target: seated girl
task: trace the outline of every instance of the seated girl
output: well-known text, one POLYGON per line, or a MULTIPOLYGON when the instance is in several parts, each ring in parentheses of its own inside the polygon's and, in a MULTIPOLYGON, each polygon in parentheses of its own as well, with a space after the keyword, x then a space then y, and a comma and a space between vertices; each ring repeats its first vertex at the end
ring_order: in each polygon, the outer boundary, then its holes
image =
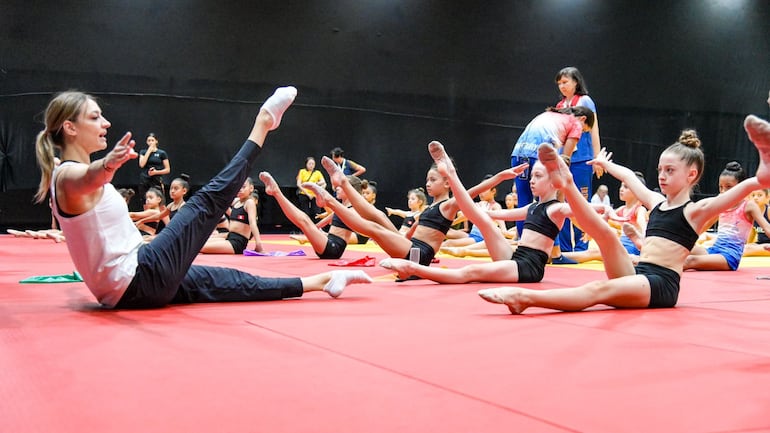
POLYGON ((247 247, 250 239, 254 239, 254 250, 259 252, 263 251, 257 223, 257 201, 254 195, 254 185, 251 178, 247 178, 238 192, 227 212, 229 217, 228 234, 224 239, 220 237, 210 237, 199 252, 209 254, 242 254, 247 247))
MULTIPOLYGON (((320 259, 339 259, 343 254, 347 246, 356 235, 353 231, 334 215, 329 216, 331 226, 328 232, 321 230, 321 222, 315 224, 305 212, 296 206, 285 196, 276 182, 268 172, 261 172, 258 177, 265 185, 265 190, 268 195, 274 197, 287 218, 302 231, 304 235, 301 239, 294 235, 291 237, 301 243, 309 242, 320 259)), ((348 176, 348 180, 354 190, 354 194, 360 195, 361 187, 361 180, 354 176, 348 176)), ((337 187, 337 196, 345 206, 350 206, 345 190, 337 187)))
MULTIPOLYGON (((738 269, 749 234, 755 222, 764 230, 770 231, 770 224, 764 217, 759 207, 754 201, 745 197, 734 206, 721 212, 718 217, 718 224, 717 235, 713 245, 707 248, 695 245, 684 264, 684 270, 721 270, 734 271, 738 269)), ((739 162, 732 161, 727 164, 719 177, 719 190, 722 195, 730 190, 748 177, 739 162)))
POLYGON ((158 220, 150 221, 145 219, 149 217, 156 217, 161 213, 160 206, 163 201, 163 197, 161 191, 155 188, 149 188, 145 194, 145 202, 143 211, 135 212, 129 212, 130 217, 146 241, 156 234, 158 227, 158 220))
POLYGON ((427 198, 423 188, 416 188, 408 191, 408 211, 386 207, 387 216, 394 215, 403 218, 399 231, 400 233, 405 234, 409 232, 415 223, 418 216, 427 206, 427 198))
MULTIPOLYGON (((419 250, 419 262, 426 265, 430 264, 444 239, 459 208, 455 200, 449 198, 449 184, 446 178, 439 173, 434 166, 429 169, 426 178, 426 191, 434 200, 433 204, 423 211, 417 222, 406 236, 401 233, 384 213, 380 211, 355 192, 353 188, 338 166, 331 159, 324 157, 321 164, 329 172, 333 187, 344 190, 353 207, 348 208, 334 198, 326 191, 313 184, 303 184, 304 187, 313 189, 319 206, 324 207, 329 206, 336 215, 353 231, 371 237, 390 257, 408 258, 412 249, 419 250)), ((473 188, 470 192, 473 196, 499 182, 491 179, 473 188)))

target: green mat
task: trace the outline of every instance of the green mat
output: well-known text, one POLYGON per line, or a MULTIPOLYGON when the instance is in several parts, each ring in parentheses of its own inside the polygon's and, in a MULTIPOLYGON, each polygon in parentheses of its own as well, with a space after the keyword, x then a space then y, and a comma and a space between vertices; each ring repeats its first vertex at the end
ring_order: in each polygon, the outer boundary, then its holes
POLYGON ((26 278, 20 281, 20 283, 31 284, 40 284, 61 283, 82 282, 83 280, 78 272, 75 271, 71 274, 54 275, 40 276, 34 276, 26 278))

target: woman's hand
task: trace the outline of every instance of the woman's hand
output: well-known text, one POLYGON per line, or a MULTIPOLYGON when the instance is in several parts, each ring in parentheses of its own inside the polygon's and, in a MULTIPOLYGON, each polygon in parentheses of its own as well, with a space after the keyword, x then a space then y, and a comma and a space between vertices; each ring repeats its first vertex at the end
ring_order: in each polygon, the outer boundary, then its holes
POLYGON ((111 172, 121 167, 128 160, 137 158, 138 156, 134 149, 136 143, 131 138, 131 133, 127 132, 118 142, 115 146, 104 158, 103 165, 105 170, 111 172))

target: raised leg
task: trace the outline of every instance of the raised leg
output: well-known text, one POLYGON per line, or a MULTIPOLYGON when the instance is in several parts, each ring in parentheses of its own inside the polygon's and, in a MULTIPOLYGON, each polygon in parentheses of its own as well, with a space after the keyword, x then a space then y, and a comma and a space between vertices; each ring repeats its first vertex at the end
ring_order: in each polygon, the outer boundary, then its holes
POLYGON ((269 131, 276 128, 284 112, 291 104, 297 92, 293 87, 284 87, 276 90, 259 110, 247 140, 227 165, 201 189, 197 191, 177 213, 164 230, 155 237, 152 242, 139 251, 139 262, 151 266, 152 270, 147 272, 149 279, 141 284, 152 289, 141 295, 148 299, 148 303, 163 304, 174 297, 196 257, 249 174, 260 152, 269 131))
POLYGON ((387 215, 368 202, 351 184, 338 165, 330 158, 324 156, 321 161, 322 166, 326 169, 330 176, 331 181, 334 188, 342 188, 348 200, 362 218, 378 223, 378 224, 393 231, 398 232, 398 228, 396 228, 387 216, 387 215))
POLYGON ((751 141, 753 142, 759 153, 760 161, 756 174, 758 180, 765 188, 770 187, 770 122, 753 115, 745 117, 744 126, 751 141))
POLYGON ((275 198, 280 207, 289 220, 299 228, 305 234, 306 240, 310 242, 315 252, 321 255, 325 250, 328 238, 326 234, 316 226, 307 214, 293 204, 282 192, 272 176, 267 172, 261 172, 259 175, 260 180, 265 184, 265 190, 267 194, 275 198))
POLYGON ((348 208, 335 199, 325 190, 313 183, 302 183, 303 187, 311 190, 315 193, 319 206, 328 207, 353 231, 372 238, 384 251, 392 257, 405 257, 408 253, 411 247, 412 243, 396 230, 391 230, 375 222, 365 219, 354 210, 348 208))
POLYGON ((490 256, 494 261, 503 260, 509 260, 512 254, 512 249, 500 230, 498 225, 483 211, 476 205, 459 178, 452 162, 441 143, 437 141, 433 141, 428 144, 428 150, 435 163, 439 172, 448 179, 456 203, 465 216, 478 227, 484 237, 490 256))
POLYGON ((643 236, 635 226, 627 222, 622 224, 622 230, 625 235, 633 242, 637 249, 641 249, 643 244, 643 236))
POLYGON ((538 149, 539 159, 548 172, 552 185, 564 193, 566 200, 570 205, 574 219, 581 228, 595 240, 601 252, 607 277, 614 278, 636 274, 632 262, 614 230, 604 221, 585 199, 572 180, 572 176, 567 165, 558 154, 553 146, 544 143, 538 149))

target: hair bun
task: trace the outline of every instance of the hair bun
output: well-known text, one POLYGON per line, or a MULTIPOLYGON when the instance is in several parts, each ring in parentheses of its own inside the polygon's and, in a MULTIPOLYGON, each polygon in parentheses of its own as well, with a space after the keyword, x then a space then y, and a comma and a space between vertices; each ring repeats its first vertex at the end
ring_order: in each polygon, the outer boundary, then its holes
POLYGON ((698 136, 696 131, 693 129, 686 129, 688 130, 683 130, 678 140, 682 144, 689 147, 694 148, 699 148, 701 145, 701 141, 698 136))
POLYGON ((727 171, 732 171, 736 172, 744 170, 742 166, 739 162, 735 161, 731 161, 726 164, 725 169, 727 171))

